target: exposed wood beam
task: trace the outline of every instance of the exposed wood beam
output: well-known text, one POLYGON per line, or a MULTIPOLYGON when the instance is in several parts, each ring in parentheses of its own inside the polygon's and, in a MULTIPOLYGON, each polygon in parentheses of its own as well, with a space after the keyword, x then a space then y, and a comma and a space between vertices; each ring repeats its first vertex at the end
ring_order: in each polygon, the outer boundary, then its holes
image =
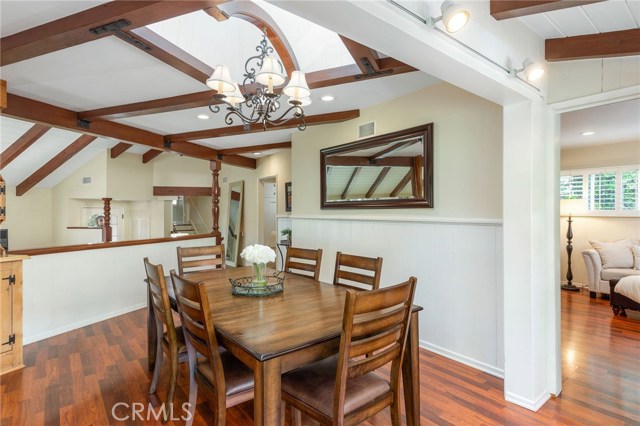
POLYGON ((255 158, 250 158, 237 155, 231 155, 219 154, 218 157, 224 164, 253 169, 257 169, 257 162, 255 158))
POLYGON ((150 149, 143 154, 142 160, 143 164, 145 164, 149 162, 161 154, 162 154, 163 151, 154 149, 150 149))
MULTIPOLYGON (((264 131, 263 127, 259 124, 253 124, 247 132, 242 125, 225 127, 199 131, 188 132, 179 134, 167 135, 166 139, 172 142, 204 139, 260 132, 264 131)), ((318 124, 325 124, 346 121, 360 116, 359 110, 349 110, 345 111, 309 116, 305 117, 305 121, 308 126, 318 124)), ((296 119, 288 122, 284 122, 280 125, 267 127, 266 131, 278 130, 297 127, 298 123, 296 119)))
POLYGON ((369 74, 381 71, 378 62, 379 57, 376 51, 366 46, 340 35, 341 40, 353 58, 360 70, 362 74, 369 74))
POLYGON ((72 15, 14 34, 0 39, 0 67, 53 52, 107 36, 113 35, 113 31, 107 31, 97 35, 88 30, 123 19, 131 22, 125 29, 133 29, 181 15, 210 7, 218 2, 212 1, 111 1, 72 15))
POLYGON ((413 164, 413 157, 389 157, 371 161, 368 157, 360 156, 328 156, 326 163, 327 166, 349 166, 372 167, 385 167, 389 166, 394 167, 411 167, 413 164))
POLYGON ((250 153, 275 149, 291 148, 291 141, 287 142, 284 142, 268 144, 256 145, 243 147, 224 149, 218 151, 219 153, 224 155, 235 154, 241 154, 250 153))
POLYGON ((219 22, 225 21, 229 19, 229 16, 227 15, 221 10, 217 6, 213 6, 207 9, 204 9, 205 12, 214 18, 219 22))
POLYGON ((122 142, 121 142, 117 144, 117 145, 110 149, 110 156, 113 160, 119 156, 133 146, 133 145, 128 143, 122 142))
POLYGON ((405 141, 397 143, 379 152, 374 154, 367 158, 371 161, 384 156, 385 155, 392 153, 396 151, 412 145, 416 143, 421 139, 415 139, 411 141, 405 141))
POLYGON ((0 80, 0 110, 6 109, 7 105, 7 82, 4 80, 0 80))
POLYGON ((391 167, 384 167, 380 172, 376 179, 371 186, 367 192, 365 198, 370 198, 375 192, 375 191, 382 182, 388 173, 391 169, 391 167))
POLYGON ((348 192, 352 183, 355 179, 361 169, 361 167, 355 167, 348 182, 347 183, 343 192, 341 195, 341 199, 345 199, 348 194, 348 192))
POLYGON ((600 58, 623 56, 640 55, 640 28, 626 30, 588 35, 577 36, 555 39, 547 39, 545 42, 545 59, 550 62, 557 61, 600 58))
POLYGON ((587 4, 599 2, 604 0, 490 0, 490 13, 493 18, 497 20, 507 19, 530 15, 579 6, 587 4))
POLYGON ((51 127, 39 124, 35 124, 19 138, 0 154, 0 169, 4 168, 8 165, 23 152, 47 132, 51 127))
POLYGON ((26 179, 16 187, 16 195, 21 196, 53 172, 96 139, 94 136, 82 135, 39 169, 26 179))
POLYGON ((210 77, 213 72, 211 67, 177 46, 146 27, 139 28, 123 32, 142 42, 150 48, 150 50, 141 50, 144 52, 191 77, 203 83, 210 77))
POLYGON ((156 196, 211 196, 212 192, 211 187, 188 187, 166 186, 153 186, 153 195, 156 196))
POLYGON ((398 195, 410 180, 415 176, 413 171, 411 168, 390 194, 390 197, 394 197, 398 195))
MULTIPOLYGON (((86 120, 92 120, 97 118, 109 120, 134 117, 144 115, 161 113, 208 106, 215 91, 207 90, 200 92, 122 105, 80 112, 79 117, 86 120)), ((409 72, 416 71, 416 69, 392 58, 381 58, 379 62, 382 73, 371 76, 363 75, 356 65, 349 65, 313 72, 306 74, 307 83, 311 89, 333 86, 358 81, 364 79, 380 78, 390 75, 397 75, 409 72)))
POLYGON ((414 196, 417 198, 423 197, 424 190, 424 186, 423 184, 424 180, 424 176, 423 169, 424 159, 422 155, 415 157, 414 162, 413 171, 414 169, 414 178, 413 178, 415 182, 414 187, 414 196))

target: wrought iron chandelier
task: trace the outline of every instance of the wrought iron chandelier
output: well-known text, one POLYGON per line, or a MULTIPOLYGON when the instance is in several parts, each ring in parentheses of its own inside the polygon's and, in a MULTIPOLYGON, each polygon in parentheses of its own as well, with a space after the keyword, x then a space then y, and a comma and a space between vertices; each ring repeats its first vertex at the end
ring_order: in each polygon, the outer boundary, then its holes
POLYGON ((225 124, 233 125, 235 117, 240 118, 245 130, 249 130, 252 124, 260 123, 265 131, 268 125, 279 126, 291 120, 299 120, 298 129, 304 131, 306 127, 304 111, 302 107, 311 104, 310 90, 306 82, 304 73, 300 71, 293 71, 286 87, 277 95, 273 88, 283 85, 286 79, 283 65, 277 58, 270 56, 274 51, 273 47, 269 46, 265 29, 261 40, 256 47, 258 55, 250 57, 245 64, 244 80, 240 86, 231 78, 229 68, 224 65, 218 65, 206 83, 210 87, 216 91, 209 104, 209 109, 214 113, 218 113, 221 109, 218 104, 225 103, 226 109, 225 124), (287 103, 289 107, 284 112, 280 111, 281 107, 280 99, 283 94, 289 97, 287 103), (243 111, 243 104, 247 109, 243 111))

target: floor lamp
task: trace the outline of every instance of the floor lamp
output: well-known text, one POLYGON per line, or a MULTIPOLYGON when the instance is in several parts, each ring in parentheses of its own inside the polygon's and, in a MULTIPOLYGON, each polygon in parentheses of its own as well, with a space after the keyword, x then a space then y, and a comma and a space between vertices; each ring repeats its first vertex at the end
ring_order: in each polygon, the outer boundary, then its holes
POLYGON ((567 283, 560 286, 562 289, 568 291, 580 291, 580 288, 572 284, 573 276, 571 266, 571 258, 573 249, 572 242, 573 237, 572 222, 572 214, 581 209, 583 200, 579 199, 574 199, 570 200, 561 200, 561 213, 569 215, 567 220, 568 224, 566 236, 567 240, 566 250, 567 254, 567 271, 566 275, 567 283))

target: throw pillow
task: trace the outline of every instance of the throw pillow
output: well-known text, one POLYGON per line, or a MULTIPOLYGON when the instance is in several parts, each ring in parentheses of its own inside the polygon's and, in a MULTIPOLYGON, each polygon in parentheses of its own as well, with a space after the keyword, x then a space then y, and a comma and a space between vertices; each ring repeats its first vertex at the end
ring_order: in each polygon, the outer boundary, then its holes
POLYGON ((598 252, 602 261, 602 267, 606 269, 609 268, 634 268, 634 256, 632 250, 632 244, 629 239, 625 239, 614 242, 610 242, 590 241, 591 244, 598 252))
POLYGON ((634 259, 634 269, 639 270, 640 270, 640 245, 633 245, 632 248, 634 259))

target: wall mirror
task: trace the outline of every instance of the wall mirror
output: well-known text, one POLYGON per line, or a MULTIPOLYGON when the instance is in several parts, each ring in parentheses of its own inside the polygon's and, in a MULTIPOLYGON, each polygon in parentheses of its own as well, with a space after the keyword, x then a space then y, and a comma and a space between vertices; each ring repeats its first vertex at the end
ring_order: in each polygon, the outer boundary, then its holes
POLYGON ((226 251, 225 260, 227 265, 232 266, 237 266, 238 254, 241 232, 241 224, 243 201, 243 181, 238 181, 229 184, 229 194, 228 215, 227 228, 226 251))
POLYGON ((398 208, 433 207, 433 123, 395 132, 321 150, 321 208, 398 208))

